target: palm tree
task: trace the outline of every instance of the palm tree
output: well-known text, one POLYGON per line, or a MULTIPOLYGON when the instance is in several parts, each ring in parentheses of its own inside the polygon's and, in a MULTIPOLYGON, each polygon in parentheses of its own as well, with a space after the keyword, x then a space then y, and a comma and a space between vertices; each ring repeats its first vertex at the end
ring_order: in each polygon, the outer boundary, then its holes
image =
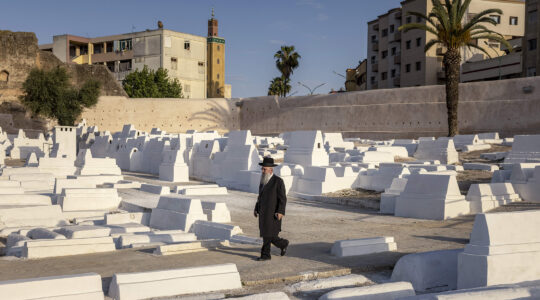
POLYGON ((290 92, 291 88, 289 79, 285 79, 282 77, 277 77, 273 78, 270 84, 268 92, 268 95, 276 95, 284 97, 290 92))
POLYGON ((276 66, 281 73, 283 78, 289 79, 292 74, 294 69, 296 69, 299 65, 298 61, 301 57, 295 50, 295 46, 287 46, 283 45, 285 46, 281 46, 281 49, 275 53, 274 57, 276 60, 276 66))
POLYGON ((501 9, 487 9, 477 14, 466 23, 463 19, 472 0, 445 0, 444 4, 439 0, 432 0, 433 9, 427 16, 418 12, 409 12, 408 14, 419 18, 426 21, 426 23, 412 23, 403 25, 398 29, 406 32, 413 29, 424 30, 436 36, 425 44, 425 52, 435 45, 442 45, 446 50, 443 57, 443 62, 446 81, 446 98, 448 121, 448 136, 454 136, 459 133, 458 124, 458 108, 461 55, 460 51, 462 47, 474 48, 484 53, 489 57, 492 57, 488 52, 479 45, 478 40, 485 39, 497 41, 504 45, 511 51, 512 48, 502 35, 487 28, 484 24, 490 24, 496 27, 497 23, 490 15, 495 14, 502 15, 501 9))

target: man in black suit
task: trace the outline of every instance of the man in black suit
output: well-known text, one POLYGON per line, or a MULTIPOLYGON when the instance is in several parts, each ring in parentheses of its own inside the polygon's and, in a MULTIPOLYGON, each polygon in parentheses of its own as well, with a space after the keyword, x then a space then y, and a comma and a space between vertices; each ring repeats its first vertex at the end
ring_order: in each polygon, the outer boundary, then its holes
POLYGON ((281 229, 282 218, 285 214, 285 209, 287 200, 285 186, 283 180, 278 176, 273 174, 273 167, 277 166, 272 158, 266 156, 261 163, 258 164, 262 166, 262 174, 259 189, 259 194, 254 211, 254 216, 259 218, 259 223, 260 235, 263 239, 263 245, 261 251, 261 256, 257 259, 260 261, 271 260, 270 248, 272 244, 281 249, 281 256, 285 256, 289 241, 278 236, 281 229))

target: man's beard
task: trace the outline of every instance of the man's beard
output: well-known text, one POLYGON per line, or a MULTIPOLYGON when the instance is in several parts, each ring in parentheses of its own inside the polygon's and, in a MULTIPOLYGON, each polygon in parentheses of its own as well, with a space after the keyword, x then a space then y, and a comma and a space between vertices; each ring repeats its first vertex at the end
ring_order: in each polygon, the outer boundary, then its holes
POLYGON ((270 179, 272 175, 273 174, 266 173, 262 173, 260 183, 264 185, 266 185, 270 179))

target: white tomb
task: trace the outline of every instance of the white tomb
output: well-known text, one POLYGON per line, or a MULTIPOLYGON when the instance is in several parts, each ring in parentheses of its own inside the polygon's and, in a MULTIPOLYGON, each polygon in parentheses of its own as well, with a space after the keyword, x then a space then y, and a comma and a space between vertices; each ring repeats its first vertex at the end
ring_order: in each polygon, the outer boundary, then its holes
POLYGON ((469 189, 466 198, 470 203, 471 213, 475 214, 478 213, 482 213, 496 208, 503 205, 516 201, 521 201, 520 196, 515 192, 511 183, 490 183, 486 184, 472 184, 469 189))
POLYGON ((26 241, 22 251, 22 257, 31 259, 36 258, 40 258, 64 256, 85 254, 116 251, 115 245, 111 237, 96 237, 94 238, 80 238, 60 240, 34 240, 26 241))
POLYGON ((162 180, 176 182, 189 182, 189 170, 187 164, 184 162, 183 151, 177 150, 168 150, 163 152, 163 160, 159 167, 159 179, 162 180))
POLYGON ((295 131, 290 133, 289 146, 285 154, 284 161, 285 163, 294 164, 298 164, 304 166, 327 166, 329 163, 329 157, 325 150, 322 135, 320 131, 295 131))
POLYGON ((212 174, 212 169, 214 154, 220 151, 219 142, 216 140, 202 140, 197 146, 193 148, 192 156, 190 162, 191 163, 190 174, 195 178, 201 180, 210 181, 214 181, 216 174, 212 174))
POLYGON ((75 162, 75 166, 77 167, 77 175, 121 175, 121 171, 117 164, 115 159, 111 158, 92 158, 92 152, 88 149, 81 149, 79 153, 75 162))
POLYGON ((410 174, 409 169, 398 163, 381 163, 378 169, 368 169, 359 173, 357 182, 353 187, 361 188, 367 190, 379 191, 383 191, 391 186, 392 182, 394 178, 401 178, 405 175, 410 174))
POLYGON ((201 202, 204 214, 208 215, 207 216, 209 221, 221 223, 231 223, 231 217, 229 209, 227 207, 226 203, 205 202, 201 202))
POLYGON ((135 245, 142 245, 167 244, 186 242, 189 242, 197 240, 196 234, 190 233, 160 233, 158 230, 157 232, 153 232, 133 234, 129 234, 121 235, 118 240, 118 244, 119 248, 129 248, 135 245))
POLYGON ((178 269, 174 269, 134 273, 126 273, 114 274, 109 289, 109 297, 119 300, 144 299, 189 294, 210 292, 224 290, 240 289, 242 286, 239 274, 235 264, 225 264, 221 265, 216 265, 178 269))
POLYGON ((394 178, 390 187, 386 189, 384 193, 381 194, 380 207, 380 212, 387 214, 395 214, 395 205, 397 197, 403 192, 407 183, 407 178, 394 178))
POLYGON ((66 224, 60 205, 41 205, 39 206, 30 206, 20 207, 0 208, 0 228, 7 227, 52 227, 66 224))
POLYGON ((26 157, 25 167, 37 167, 39 163, 38 159, 35 152, 31 152, 27 158, 26 157))
POLYGON ((92 238, 99 237, 105 237, 109 236, 111 232, 111 228, 101 226, 83 225, 70 225, 72 226, 67 226, 56 229, 54 232, 61 234, 66 237, 70 239, 92 238))
POLYGON ((193 225, 193 231, 196 235, 198 239, 208 239, 229 240, 236 235, 242 234, 243 232, 240 227, 232 225, 218 223, 216 222, 202 221, 198 220, 193 225))
POLYGON ((395 216, 426 219, 443 220, 470 213, 469 202, 465 201, 465 196, 461 195, 457 182, 456 177, 452 175, 413 174, 410 174, 404 190, 397 198, 395 205, 395 216))
POLYGON ((476 215, 470 241, 466 246, 464 252, 458 255, 458 289, 481 287, 499 284, 508 284, 529 281, 540 280, 540 253, 540 211, 522 211, 518 212, 510 212, 483 214, 476 215))
POLYGON ((121 201, 121 197, 119 197, 116 189, 110 188, 77 188, 73 189, 69 188, 64 188, 58 200, 58 204, 62 206, 63 211, 88 211, 111 210, 117 209, 121 201))
POLYGON ((314 196, 319 196, 323 194, 343 189, 351 188, 358 175, 352 171, 352 167, 329 167, 307 166, 304 169, 304 174, 298 180, 296 185, 291 192, 297 196, 307 198, 314 196))
POLYGON ((336 241, 333 245, 331 249, 331 254, 338 257, 343 257, 361 255, 391 251, 397 251, 397 245, 394 241, 394 237, 377 237, 375 238, 368 238, 336 241))
POLYGON ((420 140, 416 151, 414 157, 420 160, 438 160, 444 164, 453 164, 459 162, 458 154, 455 148, 454 143, 451 139, 438 139, 436 140, 420 140))
POLYGON ((58 157, 54 158, 50 157, 42 157, 39 161, 38 170, 42 173, 49 173, 54 174, 55 177, 60 178, 68 176, 75 174, 77 169, 74 164, 74 158, 70 157, 58 157))
POLYGON ((409 282, 395 282, 393 283, 386 283, 373 285, 369 286, 338 289, 327 293, 320 297, 319 300, 343 300, 347 299, 366 300, 376 300, 397 299, 401 299, 416 295, 409 282))
POLYGON ((540 135, 518 135, 514 137, 512 149, 508 154, 504 161, 506 163, 540 162, 540 135))
POLYGON ((184 198, 174 195, 169 196, 161 196, 156 208, 152 209, 150 220, 150 227, 163 230, 176 229, 182 230, 185 232, 189 232, 192 228, 193 223, 198 220, 207 221, 207 217, 203 211, 201 201, 198 199, 192 199, 184 198))

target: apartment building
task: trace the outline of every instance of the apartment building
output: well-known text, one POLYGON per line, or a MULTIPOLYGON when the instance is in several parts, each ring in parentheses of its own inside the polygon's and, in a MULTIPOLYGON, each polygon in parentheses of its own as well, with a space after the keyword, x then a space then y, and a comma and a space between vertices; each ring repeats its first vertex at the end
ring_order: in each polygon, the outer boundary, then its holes
POLYGON ((530 76, 538 76, 540 68, 540 56, 539 52, 540 44, 540 21, 539 17, 540 4, 540 0, 527 0, 525 11, 526 15, 525 24, 525 36, 523 40, 523 76, 529 77, 530 76))
POLYGON ((169 77, 178 79, 182 87, 184 97, 202 99, 209 97, 231 97, 231 86, 225 84, 225 39, 218 36, 218 24, 212 13, 212 17, 208 22, 208 37, 194 35, 161 28, 137 32, 91 38, 82 37, 68 34, 54 36, 52 44, 39 45, 41 50, 50 51, 63 62, 81 64, 105 64, 120 82, 130 73, 137 69, 142 70, 145 65, 154 70, 162 67, 168 71, 169 77))
MULTIPOLYGON (((407 14, 412 11, 427 14, 432 10, 431 0, 408 0, 401 2, 401 8, 396 8, 368 23, 368 79, 367 83, 368 89, 404 87, 440 84, 444 83, 444 71, 442 61, 442 56, 445 50, 439 46, 433 46, 428 52, 424 51, 426 43, 434 38, 433 34, 420 30, 413 30, 406 32, 400 32, 397 28, 403 24, 424 22, 419 18, 407 14)), ((502 16, 492 16, 498 23, 496 27, 489 25, 487 27, 500 33, 508 39, 524 36, 524 2, 517 0, 473 0, 465 17, 465 22, 471 19, 477 13, 488 8, 500 8, 503 12, 502 16)), ((462 62, 482 60, 487 56, 478 50, 465 48, 462 51, 462 62)), ((484 46, 488 51, 492 51, 494 57, 505 54, 498 42, 478 40, 477 43, 484 46)))

